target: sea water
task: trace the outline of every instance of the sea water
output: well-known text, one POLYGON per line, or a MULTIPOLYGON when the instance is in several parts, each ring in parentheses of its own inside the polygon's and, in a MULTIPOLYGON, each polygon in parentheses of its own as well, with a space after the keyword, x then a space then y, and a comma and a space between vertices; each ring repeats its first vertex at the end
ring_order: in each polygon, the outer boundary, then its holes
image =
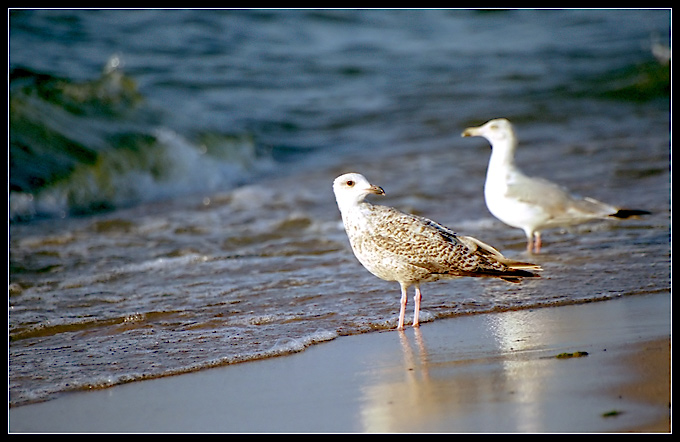
POLYGON ((108 386, 289 353, 341 336, 395 328, 399 307, 399 286, 371 276, 352 255, 331 190, 332 179, 344 172, 359 171, 388 194, 371 200, 425 216, 496 246, 508 256, 542 264, 542 278, 515 285, 501 281, 465 279, 425 285, 421 319, 426 322, 452 316, 595 301, 670 290, 670 107, 669 10, 11 10, 9 14, 9 275, 8 288, 10 405, 49 399, 62 392, 108 386), (618 205, 652 211, 652 216, 621 222, 600 222, 545 233, 541 255, 526 255, 524 233, 501 224, 485 208, 482 189, 490 150, 485 139, 459 137, 464 128, 498 117, 511 119, 521 140, 516 162, 528 173, 552 179, 579 193, 618 205))

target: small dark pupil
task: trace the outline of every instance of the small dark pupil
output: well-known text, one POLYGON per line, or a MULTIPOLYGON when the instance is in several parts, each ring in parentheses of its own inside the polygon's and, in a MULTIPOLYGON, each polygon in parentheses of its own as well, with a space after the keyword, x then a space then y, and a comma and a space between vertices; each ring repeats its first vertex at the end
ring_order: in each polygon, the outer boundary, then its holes
POLYGON ((346 182, 346 184, 351 187, 352 186, 354 185, 354 181, 350 180, 346 182))

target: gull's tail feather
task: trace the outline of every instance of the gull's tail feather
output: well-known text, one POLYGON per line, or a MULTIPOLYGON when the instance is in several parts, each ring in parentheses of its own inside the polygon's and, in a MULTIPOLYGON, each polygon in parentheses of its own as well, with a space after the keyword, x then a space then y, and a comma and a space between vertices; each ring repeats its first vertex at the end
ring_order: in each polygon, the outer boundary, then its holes
MULTIPOLYGON (((499 276, 502 280, 513 283, 519 283, 523 278, 532 277, 540 277, 540 275, 526 270, 510 267, 514 270, 505 275, 499 276)), ((538 266, 534 266, 533 270, 538 271, 543 270, 538 266)))
POLYGON ((511 270, 499 277, 508 282, 519 283, 522 278, 531 277, 540 277, 540 275, 534 272, 542 271, 542 269, 539 265, 523 262, 511 260, 504 257, 504 261, 500 261, 504 264, 511 270))
POLYGON ((509 271, 503 276, 498 275, 506 281, 515 282, 519 282, 519 278, 524 277, 540 277, 540 275, 532 272, 541 271, 542 269, 539 265, 531 263, 514 260, 506 257, 499 251, 493 247, 473 237, 466 236, 460 238, 472 243, 485 251, 497 261, 508 267, 509 271))
POLYGON ((540 266, 536 264, 518 261, 511 260, 505 257, 505 261, 500 261, 511 269, 519 271, 524 271, 525 273, 529 273, 533 276, 539 276, 537 275, 531 274, 531 271, 540 271, 544 270, 540 266))

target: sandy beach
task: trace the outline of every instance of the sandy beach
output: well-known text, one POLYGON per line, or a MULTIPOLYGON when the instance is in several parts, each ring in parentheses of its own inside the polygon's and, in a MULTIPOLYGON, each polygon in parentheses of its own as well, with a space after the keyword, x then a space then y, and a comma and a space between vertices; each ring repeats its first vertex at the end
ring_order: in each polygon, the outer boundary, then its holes
POLYGON ((9 409, 9 432, 258 432, 457 432, 468 433, 527 432, 531 433, 650 432, 671 432, 670 356, 671 313, 669 293, 620 298, 593 303, 457 317, 423 324, 420 328, 343 337, 292 355, 210 369, 193 373, 133 383, 102 390, 67 394, 50 401, 9 409))

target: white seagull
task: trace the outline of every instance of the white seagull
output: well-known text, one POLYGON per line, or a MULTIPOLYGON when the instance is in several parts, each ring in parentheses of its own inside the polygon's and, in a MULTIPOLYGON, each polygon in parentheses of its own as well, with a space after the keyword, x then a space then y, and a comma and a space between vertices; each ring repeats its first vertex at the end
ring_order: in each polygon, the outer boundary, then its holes
POLYGON ((458 235, 448 228, 426 218, 401 212, 391 207, 370 204, 364 200, 368 194, 384 195, 383 189, 369 183, 365 177, 357 173, 348 173, 334 179, 333 190, 352 249, 359 262, 372 274, 384 280, 399 282, 401 289, 401 302, 398 329, 403 330, 408 287, 415 286, 413 327, 419 326, 419 313, 421 297, 420 284, 441 279, 453 279, 461 277, 495 277, 511 282, 519 282, 522 277, 538 277, 533 271, 541 270, 538 265, 515 261, 507 258, 494 248, 472 237, 458 235))
POLYGON ((487 207, 492 214, 507 225, 524 230, 527 240, 527 251, 538 253, 541 247, 541 231, 550 228, 571 226, 598 219, 626 218, 651 213, 643 210, 622 209, 587 197, 583 198, 572 194, 566 189, 546 179, 526 176, 515 165, 514 155, 518 142, 511 124, 507 119, 493 119, 481 126, 466 128, 462 134, 463 137, 482 136, 490 142, 492 151, 487 172, 484 193, 487 207))

